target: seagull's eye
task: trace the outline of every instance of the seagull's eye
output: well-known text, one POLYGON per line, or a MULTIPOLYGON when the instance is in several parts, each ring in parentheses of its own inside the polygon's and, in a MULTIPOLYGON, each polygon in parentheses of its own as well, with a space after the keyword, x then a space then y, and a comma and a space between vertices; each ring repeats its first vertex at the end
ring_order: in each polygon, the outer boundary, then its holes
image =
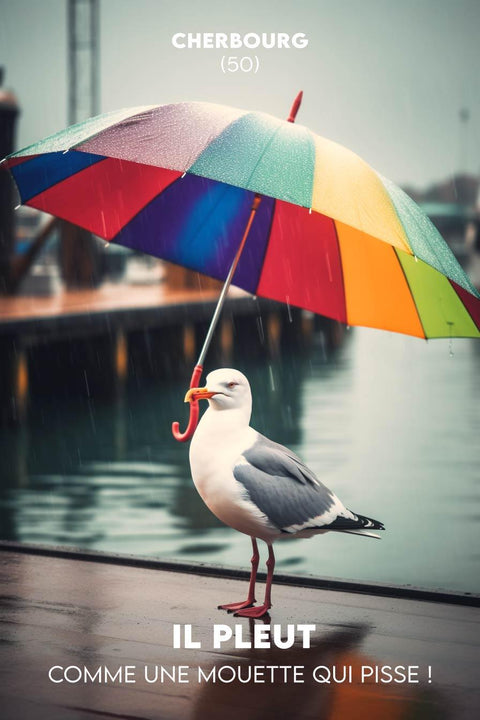
POLYGON ((238 383, 232 381, 227 384, 227 386, 229 389, 233 389, 234 387, 238 385, 238 383))

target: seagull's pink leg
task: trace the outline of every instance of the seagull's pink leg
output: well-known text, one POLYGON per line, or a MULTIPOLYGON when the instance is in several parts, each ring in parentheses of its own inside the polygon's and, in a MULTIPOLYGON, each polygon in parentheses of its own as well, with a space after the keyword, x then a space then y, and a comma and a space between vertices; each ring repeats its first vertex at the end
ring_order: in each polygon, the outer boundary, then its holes
POLYGON ((253 552, 251 560, 252 567, 249 584, 248 596, 246 600, 241 602, 226 604, 218 606, 218 609, 222 609, 230 611, 235 611, 250 607, 256 602, 255 597, 255 588, 257 572, 259 561, 259 555, 258 546, 255 538, 251 537, 253 552))
POLYGON ((268 544, 269 555, 266 564, 268 572, 267 573, 265 596, 263 605, 255 607, 246 607, 236 612, 234 616, 254 618, 259 618, 264 616, 271 607, 271 589, 273 578, 275 563, 275 558, 272 545, 268 544))

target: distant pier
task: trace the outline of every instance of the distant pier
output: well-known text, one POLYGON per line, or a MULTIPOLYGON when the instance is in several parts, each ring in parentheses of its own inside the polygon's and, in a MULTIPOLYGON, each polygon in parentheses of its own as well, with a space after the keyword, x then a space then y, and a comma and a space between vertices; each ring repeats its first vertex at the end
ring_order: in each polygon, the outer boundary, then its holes
MULTIPOLYGON (((0 393, 1 419, 3 423, 21 422, 25 414, 30 392, 51 393, 83 392, 88 396, 114 394, 121 390, 132 374, 141 379, 184 375, 188 379, 219 295, 217 289, 169 289, 164 285, 139 286, 109 284, 92 290, 65 291, 46 297, 0 297, 0 393)), ((233 288, 228 299, 207 360, 213 365, 232 363, 236 346, 248 345, 252 356, 261 352, 273 356, 288 343, 300 348, 308 347, 316 330, 320 330, 326 347, 333 348, 340 344, 344 329, 340 323, 271 301, 253 297, 233 288)))

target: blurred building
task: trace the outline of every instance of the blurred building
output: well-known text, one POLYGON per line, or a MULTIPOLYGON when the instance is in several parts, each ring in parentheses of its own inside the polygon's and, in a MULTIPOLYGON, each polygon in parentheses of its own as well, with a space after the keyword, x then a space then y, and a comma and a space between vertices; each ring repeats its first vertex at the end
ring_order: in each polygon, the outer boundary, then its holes
POLYGON ((407 193, 420 206, 433 222, 461 264, 468 267, 472 260, 472 254, 480 251, 479 241, 480 205, 479 197, 480 189, 479 177, 463 173, 455 175, 448 179, 433 184, 424 190, 420 190, 410 187, 404 188, 407 193))

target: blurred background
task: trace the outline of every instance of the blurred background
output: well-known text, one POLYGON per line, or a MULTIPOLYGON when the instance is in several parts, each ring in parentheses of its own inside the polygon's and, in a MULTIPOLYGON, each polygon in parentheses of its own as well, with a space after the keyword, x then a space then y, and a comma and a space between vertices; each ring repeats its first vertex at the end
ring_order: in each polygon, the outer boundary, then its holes
MULTIPOLYGON (((243 3, 104 0, 0 0, 0 157, 86 117, 128 106, 203 100, 285 116, 299 88, 305 93, 298 121, 357 152, 378 171, 402 186, 430 217, 478 288, 480 284, 479 194, 480 98, 478 81, 480 4, 475 0, 363 0, 243 3), (259 73, 222 74, 220 50, 178 50, 170 43, 174 32, 305 32, 310 40, 307 49, 258 50, 259 73)), ((0 170, 0 430, 0 538, 247 567, 250 541, 217 522, 198 497, 189 475, 188 448, 171 438, 171 420, 185 420, 183 396, 218 288, 214 281, 117 246, 106 248, 100 239, 18 203, 9 174, 0 170)), ((480 348, 476 340, 426 341, 362 328, 346 328, 333 321, 234 292, 207 361, 206 371, 222 365, 238 366, 250 378, 254 396, 254 426, 274 439, 289 445, 350 508, 383 520, 388 529, 381 543, 333 535, 279 546, 278 567, 293 572, 476 592, 480 591, 478 564, 480 386, 478 382, 480 348)))

